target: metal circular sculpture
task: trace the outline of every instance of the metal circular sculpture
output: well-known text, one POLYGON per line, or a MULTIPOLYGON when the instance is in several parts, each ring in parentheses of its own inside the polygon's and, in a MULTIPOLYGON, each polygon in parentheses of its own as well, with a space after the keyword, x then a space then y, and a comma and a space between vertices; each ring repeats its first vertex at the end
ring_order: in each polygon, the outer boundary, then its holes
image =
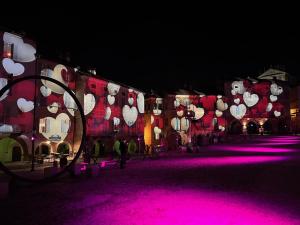
POLYGON ((44 76, 37 76, 31 75, 33 76, 28 76, 14 80, 10 82, 0 90, 0 97, 8 90, 16 84, 26 80, 46 80, 54 83, 62 88, 67 91, 70 96, 72 97, 76 104, 81 116, 82 125, 82 130, 81 143, 77 152, 73 160, 61 171, 53 175, 54 176, 47 177, 40 179, 32 179, 18 175, 10 170, 1 162, 0 163, 0 169, 1 169, 7 174, 13 177, 14 178, 30 182, 45 182, 50 181, 60 176, 64 173, 72 168, 79 157, 84 147, 85 140, 86 134, 86 125, 85 127, 86 122, 84 114, 84 111, 79 101, 75 95, 70 89, 60 82, 52 78, 44 76))

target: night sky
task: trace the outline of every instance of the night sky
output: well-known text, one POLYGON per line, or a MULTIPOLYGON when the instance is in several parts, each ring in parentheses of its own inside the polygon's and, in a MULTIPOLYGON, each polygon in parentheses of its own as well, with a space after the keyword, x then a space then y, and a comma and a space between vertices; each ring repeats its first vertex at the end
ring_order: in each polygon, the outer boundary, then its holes
POLYGON ((36 17, 29 17, 15 18, 9 22, 3 22, 2 27, 6 27, 10 30, 23 31, 38 42, 38 50, 43 57, 57 60, 69 54, 71 59, 70 65, 78 65, 85 70, 90 67, 95 67, 99 75, 112 80, 120 82, 148 91, 152 89, 160 91, 169 91, 177 89, 190 87, 206 93, 221 93, 223 81, 233 79, 237 77, 257 76, 270 66, 283 68, 292 75, 297 76, 300 71, 298 64, 300 48, 299 34, 294 27, 285 25, 286 21, 257 21, 254 23, 241 21, 234 23, 230 21, 221 22, 211 21, 209 17, 204 19, 186 15, 160 16, 119 16, 95 15, 91 16, 81 15, 72 16, 64 14, 44 20, 45 14, 37 12, 36 17), (35 20, 43 20, 42 25, 35 20))

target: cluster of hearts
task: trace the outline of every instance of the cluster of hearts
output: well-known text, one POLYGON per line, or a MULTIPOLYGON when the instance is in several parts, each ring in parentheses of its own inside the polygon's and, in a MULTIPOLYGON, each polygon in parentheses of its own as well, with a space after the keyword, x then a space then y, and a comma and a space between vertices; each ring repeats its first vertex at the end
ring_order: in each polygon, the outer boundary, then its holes
POLYGON ((225 131, 225 127, 226 121, 223 114, 228 108, 228 105, 225 101, 225 97, 220 95, 217 96, 213 95, 206 96, 202 95, 199 96, 195 95, 175 95, 174 106, 176 110, 176 116, 171 119, 171 125, 173 129, 179 132, 186 132, 193 125, 194 131, 206 129, 213 129, 216 125, 220 132, 225 131), (193 112, 191 119, 187 118, 189 112, 193 112))
MULTIPOLYGON (((81 82, 86 85, 80 93, 83 97, 83 103, 84 113, 87 117, 87 133, 99 134, 103 131, 110 130, 111 125, 117 128, 121 125, 128 128, 133 127, 137 123, 143 123, 143 117, 138 115, 144 113, 144 94, 134 89, 126 88, 108 81, 91 77, 92 76, 81 76, 81 82), (115 103, 119 99, 119 103, 115 103)), ((73 91, 74 93, 78 91, 77 83, 75 82, 76 72, 71 68, 43 59, 36 59, 35 55, 36 49, 33 43, 24 42, 22 37, 6 32, 3 36, 2 66, 0 68, 0 89, 8 84, 9 75, 15 78, 38 73, 42 76, 50 77, 60 82, 73 91), (36 64, 37 64, 40 72, 36 71, 36 64)), ((68 134, 71 136, 72 121, 71 117, 74 117, 77 107, 71 96, 61 87, 51 82, 45 80, 41 80, 41 84, 37 86, 38 90, 37 100, 40 105, 36 109, 36 113, 42 120, 45 125, 44 129, 40 129, 40 133, 47 139, 52 136, 59 135, 63 141, 68 134), (43 105, 47 107, 40 107, 43 105)), ((10 90, 6 91, 0 98, 0 114, 9 116, 0 124, 0 132, 5 132, 9 133, 14 132, 15 125, 21 126, 24 131, 30 131, 33 120, 34 99, 36 86, 33 81, 25 81, 16 85, 10 90), (10 107, 3 108, 6 103, 10 107)), ((143 131, 143 126, 141 125, 139 130, 143 131)))
POLYGON ((231 93, 233 97, 231 100, 230 112, 233 117, 237 119, 241 119, 244 117, 264 117, 268 118, 273 116, 276 117, 280 117, 283 113, 284 106, 278 100, 283 92, 283 88, 275 82, 267 81, 262 81, 253 83, 247 80, 237 81, 232 82, 231 87, 231 93))

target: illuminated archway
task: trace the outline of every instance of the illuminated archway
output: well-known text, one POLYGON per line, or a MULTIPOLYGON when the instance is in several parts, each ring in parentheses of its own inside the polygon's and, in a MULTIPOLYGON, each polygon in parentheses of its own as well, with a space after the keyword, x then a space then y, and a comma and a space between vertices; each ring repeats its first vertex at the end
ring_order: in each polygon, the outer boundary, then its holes
POLYGON ((24 151, 22 145, 16 139, 9 137, 5 137, 0 140, 0 162, 11 162, 22 161, 24 157, 24 151))
POLYGON ((62 154, 67 154, 69 155, 72 151, 71 145, 67 142, 62 142, 58 144, 56 152, 62 154))

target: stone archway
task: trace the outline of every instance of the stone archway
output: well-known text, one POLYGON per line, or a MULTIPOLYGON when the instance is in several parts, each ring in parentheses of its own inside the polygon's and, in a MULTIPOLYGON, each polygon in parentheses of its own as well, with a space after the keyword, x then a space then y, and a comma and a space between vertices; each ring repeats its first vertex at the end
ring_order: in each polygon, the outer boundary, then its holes
POLYGON ((51 147, 52 149, 51 145, 45 142, 43 142, 39 144, 35 151, 35 154, 38 155, 44 155, 46 156, 51 154, 51 147))
POLYGON ((68 155, 72 153, 72 149, 70 144, 67 142, 62 142, 58 144, 56 152, 62 154, 68 154, 68 155))
POLYGON ((231 134, 242 134, 243 130, 243 127, 240 121, 239 120, 236 120, 232 121, 230 125, 229 132, 231 134))
POLYGON ((10 137, 5 137, 0 140, 0 161, 3 162, 12 162, 23 161, 24 159, 24 150, 22 145, 17 139, 10 137))
POLYGON ((259 126, 257 122, 253 120, 250 120, 247 124, 247 133, 250 134, 259 134, 259 126))

